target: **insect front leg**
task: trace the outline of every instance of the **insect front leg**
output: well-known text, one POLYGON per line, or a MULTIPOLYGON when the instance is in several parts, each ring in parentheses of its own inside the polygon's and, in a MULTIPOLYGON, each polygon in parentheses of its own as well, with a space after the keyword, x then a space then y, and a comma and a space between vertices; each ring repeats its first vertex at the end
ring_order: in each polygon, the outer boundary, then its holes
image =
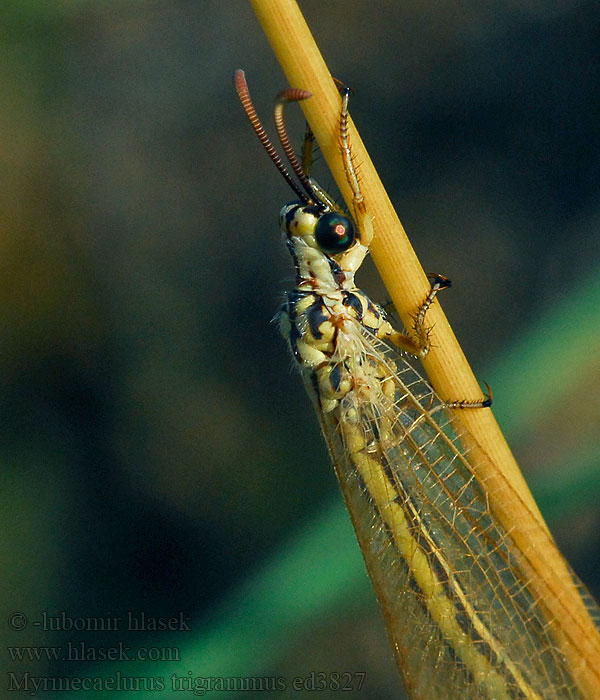
POLYGON ((344 85, 341 89, 342 97, 342 106, 339 123, 341 152, 347 181, 352 191, 353 197, 353 216, 359 230, 361 242, 368 247, 372 241, 373 235, 372 218, 367 212, 363 194, 360 188, 358 167, 355 166, 354 159, 351 148, 348 124, 349 113, 348 108, 349 97, 352 90, 344 85))

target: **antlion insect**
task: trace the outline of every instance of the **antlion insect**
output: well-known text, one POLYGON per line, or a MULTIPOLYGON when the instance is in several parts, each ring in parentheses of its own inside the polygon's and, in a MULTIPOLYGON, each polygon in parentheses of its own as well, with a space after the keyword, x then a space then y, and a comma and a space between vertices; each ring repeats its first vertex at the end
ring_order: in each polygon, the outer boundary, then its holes
MULTIPOLYGON (((308 174, 311 148, 305 146, 302 164, 294 154, 283 121, 284 103, 310 98, 310 92, 291 88, 279 94, 275 108, 275 123, 281 145, 297 180, 290 174, 261 124, 252 103, 243 71, 237 70, 233 79, 242 105, 267 153, 301 201, 284 206, 280 215, 281 228, 296 269, 296 287, 288 293, 277 317, 316 409, 367 566, 379 600, 407 690, 412 698, 485 698, 489 700, 571 698, 582 697, 554 636, 554 625, 531 585, 531 565, 490 510, 486 493, 476 475, 473 440, 453 414, 452 408, 479 408, 491 405, 491 397, 476 401, 443 402, 396 349, 423 359, 430 347, 426 315, 437 293, 449 284, 444 277, 434 276, 429 294, 415 313, 412 327, 402 332, 394 330, 382 310, 355 286, 354 276, 367 254, 373 233, 353 163, 347 128, 349 91, 343 90, 340 117, 340 150, 353 198, 354 223, 308 174)), ((586 598, 589 609, 596 605, 586 598)))

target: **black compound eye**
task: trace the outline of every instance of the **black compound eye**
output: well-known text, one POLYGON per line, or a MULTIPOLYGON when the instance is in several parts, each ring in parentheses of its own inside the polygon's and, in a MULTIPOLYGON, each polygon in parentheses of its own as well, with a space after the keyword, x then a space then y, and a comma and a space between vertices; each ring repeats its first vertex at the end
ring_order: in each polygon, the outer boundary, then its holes
POLYGON ((315 231, 315 238, 318 244, 323 251, 329 254, 335 255, 349 249, 355 241, 355 234, 352 222, 348 217, 334 212, 329 212, 321 216, 317 224, 315 231))

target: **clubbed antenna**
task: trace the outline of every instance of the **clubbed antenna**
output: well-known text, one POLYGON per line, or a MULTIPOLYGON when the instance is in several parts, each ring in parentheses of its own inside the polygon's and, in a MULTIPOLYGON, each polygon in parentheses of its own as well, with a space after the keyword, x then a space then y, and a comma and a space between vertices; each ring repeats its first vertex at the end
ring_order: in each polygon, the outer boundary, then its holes
POLYGON ((270 158, 293 190, 304 203, 308 203, 312 200, 302 190, 298 184, 293 179, 273 145, 259 119, 251 99, 243 70, 239 69, 234 72, 234 85, 243 108, 254 130, 270 158))
POLYGON ((281 91, 277 97, 274 112, 274 118, 275 124, 281 145, 293 170, 312 201, 322 207, 324 206, 320 199, 316 193, 308 176, 295 154, 290 142, 285 125, 283 113, 284 105, 289 102, 295 102, 304 100, 312 96, 312 93, 299 88, 291 88, 281 91))

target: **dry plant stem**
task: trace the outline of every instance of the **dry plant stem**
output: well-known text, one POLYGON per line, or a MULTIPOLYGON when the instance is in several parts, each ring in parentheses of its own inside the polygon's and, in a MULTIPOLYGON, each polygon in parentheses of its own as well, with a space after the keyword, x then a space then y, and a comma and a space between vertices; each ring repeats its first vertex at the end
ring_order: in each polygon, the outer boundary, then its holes
MULTIPOLYGON (((459 411, 460 418, 489 458, 483 464, 490 465, 481 476, 494 511, 506 530, 511 531, 517 546, 528 553, 538 594, 554 618, 562 622, 561 646, 581 682, 582 690, 592 697, 600 685, 600 637, 575 589, 564 560, 556 548, 538 509, 490 410, 459 411), (507 479, 512 489, 501 488, 507 479)), ((340 96, 295 0, 250 0, 291 86, 310 90, 314 97, 303 102, 302 107, 328 165, 348 205, 353 201, 340 156, 339 129, 340 96)), ((429 291, 430 285, 357 132, 350 120, 350 137, 354 156, 360 172, 360 183, 368 211, 373 217, 375 236, 370 251, 397 310, 406 326, 429 291)), ((432 349, 423 364, 436 391, 446 400, 475 399, 481 395, 481 390, 437 301, 427 315, 434 327, 432 349)))

